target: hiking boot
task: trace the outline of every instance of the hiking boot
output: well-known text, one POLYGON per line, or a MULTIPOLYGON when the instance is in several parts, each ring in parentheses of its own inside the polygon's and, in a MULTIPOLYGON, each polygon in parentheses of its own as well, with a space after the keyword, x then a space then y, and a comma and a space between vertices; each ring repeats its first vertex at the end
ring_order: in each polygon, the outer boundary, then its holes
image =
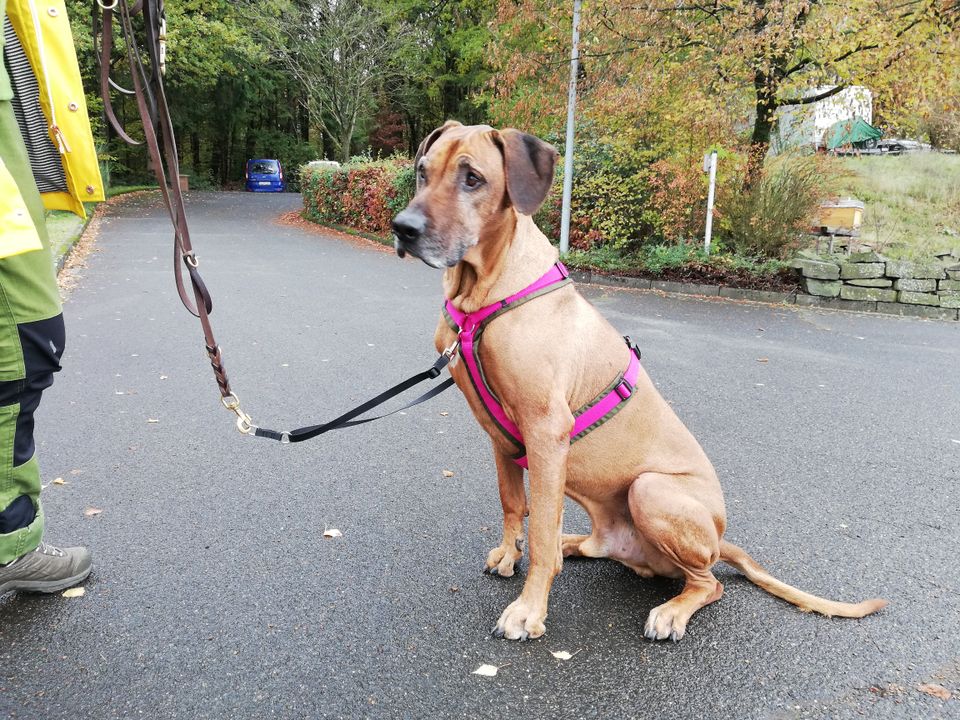
POLYGON ((37 548, 6 565, 0 565, 0 595, 15 590, 44 593, 51 593, 66 589, 84 580, 91 571, 91 554, 86 548, 78 547, 62 549, 42 542, 37 548))

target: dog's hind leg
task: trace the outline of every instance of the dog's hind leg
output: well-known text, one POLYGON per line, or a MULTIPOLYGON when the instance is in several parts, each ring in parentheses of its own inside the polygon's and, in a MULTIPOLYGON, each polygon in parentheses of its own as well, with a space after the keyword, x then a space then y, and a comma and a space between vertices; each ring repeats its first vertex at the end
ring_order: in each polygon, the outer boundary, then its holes
POLYGON ((688 621, 698 609, 721 598, 723 587, 710 570, 719 557, 720 538, 725 525, 722 497, 713 512, 692 490, 700 489, 700 483, 690 477, 645 473, 637 478, 631 486, 629 494, 629 508, 636 527, 657 554, 649 559, 649 564, 657 574, 683 578, 685 583, 681 594, 650 611, 643 634, 650 639, 677 641, 684 636, 688 621))
POLYGON ((484 572, 508 578, 513 575, 517 564, 523 554, 524 535, 523 522, 527 512, 527 503, 524 482, 523 468, 519 466, 508 456, 494 448, 497 471, 499 491, 503 512, 503 535, 501 544, 489 552, 485 563, 484 572))
POLYGON ((602 553, 595 543, 596 538, 592 535, 574 534, 563 534, 561 538, 562 557, 603 557, 602 553))
POLYGON ((570 497, 585 509, 590 519, 591 527, 591 534, 562 534, 561 539, 561 550, 563 558, 570 557, 601 558, 609 557, 608 546, 605 530, 609 524, 600 510, 599 510, 584 499, 571 493, 570 497))

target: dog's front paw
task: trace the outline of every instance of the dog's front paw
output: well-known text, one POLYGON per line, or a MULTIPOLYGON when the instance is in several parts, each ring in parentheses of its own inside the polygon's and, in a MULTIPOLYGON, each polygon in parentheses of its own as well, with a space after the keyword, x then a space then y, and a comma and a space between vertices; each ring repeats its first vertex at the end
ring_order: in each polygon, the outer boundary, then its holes
POLYGON ((504 577, 512 577, 523 554, 522 549, 522 539, 518 539, 512 544, 503 543, 489 552, 483 572, 504 577))
POLYGON ((540 609, 526 602, 521 596, 509 605, 502 614, 493 631, 495 636, 513 640, 526 640, 540 637, 545 633, 546 608, 540 609))
POLYGON ((644 632, 645 637, 651 640, 664 640, 669 639, 676 642, 683 638, 690 616, 680 604, 673 600, 651 610, 645 625, 644 632))

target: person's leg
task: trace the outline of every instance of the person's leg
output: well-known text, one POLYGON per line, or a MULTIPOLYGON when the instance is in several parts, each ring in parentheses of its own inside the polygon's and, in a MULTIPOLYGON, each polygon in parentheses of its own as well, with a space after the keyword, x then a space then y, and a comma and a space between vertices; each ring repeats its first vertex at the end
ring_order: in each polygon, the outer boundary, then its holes
POLYGON ((62 551, 40 543, 43 532, 43 514, 40 502, 40 476, 33 437, 33 416, 44 390, 51 385, 64 347, 64 330, 51 254, 47 240, 43 208, 10 103, 0 101, 0 159, 6 172, 13 178, 41 239, 42 248, 0 258, 0 567, 0 591, 23 589, 52 591, 76 582, 89 572, 89 553, 78 549, 62 551))

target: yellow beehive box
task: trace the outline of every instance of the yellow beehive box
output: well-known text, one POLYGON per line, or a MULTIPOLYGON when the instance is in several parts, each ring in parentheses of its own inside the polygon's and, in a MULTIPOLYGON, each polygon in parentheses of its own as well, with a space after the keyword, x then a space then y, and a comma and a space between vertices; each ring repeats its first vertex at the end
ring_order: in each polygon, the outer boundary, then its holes
POLYGON ((858 234, 863 221, 864 203, 854 198, 842 198, 822 203, 819 209, 817 218, 814 224, 821 232, 831 234, 858 234))

